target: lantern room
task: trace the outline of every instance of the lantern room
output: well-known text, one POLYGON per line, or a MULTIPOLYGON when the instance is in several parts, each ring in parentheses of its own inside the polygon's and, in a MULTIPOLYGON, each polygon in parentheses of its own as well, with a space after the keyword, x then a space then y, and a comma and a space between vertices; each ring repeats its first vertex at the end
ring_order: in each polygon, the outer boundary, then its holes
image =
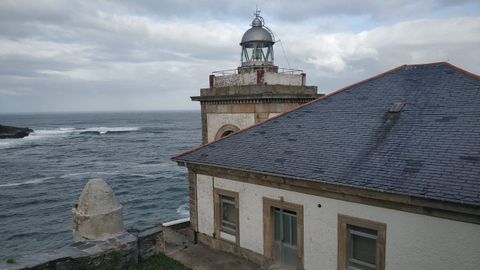
POLYGON ((269 66, 273 66, 274 59, 273 48, 273 44, 275 43, 274 36, 271 30, 264 26, 264 20, 260 15, 260 11, 256 10, 255 17, 252 22, 251 28, 246 31, 243 36, 240 45, 242 46, 241 61, 241 67, 269 66))

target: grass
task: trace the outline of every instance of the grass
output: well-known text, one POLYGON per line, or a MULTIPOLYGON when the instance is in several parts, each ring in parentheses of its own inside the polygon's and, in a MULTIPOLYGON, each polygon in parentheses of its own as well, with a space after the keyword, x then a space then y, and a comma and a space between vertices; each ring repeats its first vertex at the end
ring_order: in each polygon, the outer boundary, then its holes
POLYGON ((140 262, 137 268, 131 268, 128 270, 132 269, 145 270, 190 270, 192 269, 188 268, 179 262, 172 259, 162 254, 157 254, 145 260, 140 262))
MULTIPOLYGON (((192 270, 179 262, 168 257, 162 254, 158 254, 146 259, 141 261, 137 266, 129 265, 121 268, 127 270, 192 270)), ((92 269, 101 270, 107 270, 118 269, 117 265, 119 264, 119 259, 114 253, 112 261, 111 266, 103 267, 94 267, 94 268, 81 264, 77 265, 76 269, 87 270, 94 270, 92 269)), ((17 262, 13 259, 10 258, 6 260, 6 264, 16 264, 17 262)))
MULTIPOLYGON (((126 270, 192 270, 186 267, 181 263, 170 258, 162 254, 158 254, 142 261, 136 266, 130 265, 120 268, 126 270)), ((77 269, 86 270, 107 270, 118 269, 118 263, 114 257, 111 266, 95 267, 96 268, 86 267, 77 267, 77 269)))

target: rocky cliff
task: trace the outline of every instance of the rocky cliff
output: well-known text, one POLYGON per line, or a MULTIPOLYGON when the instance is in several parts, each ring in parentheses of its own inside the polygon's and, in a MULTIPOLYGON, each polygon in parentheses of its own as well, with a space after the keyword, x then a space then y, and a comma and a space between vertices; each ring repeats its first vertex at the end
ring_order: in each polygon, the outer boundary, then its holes
POLYGON ((22 138, 28 136, 33 130, 29 128, 21 128, 9 126, 6 126, 0 125, 0 139, 15 138, 22 138))

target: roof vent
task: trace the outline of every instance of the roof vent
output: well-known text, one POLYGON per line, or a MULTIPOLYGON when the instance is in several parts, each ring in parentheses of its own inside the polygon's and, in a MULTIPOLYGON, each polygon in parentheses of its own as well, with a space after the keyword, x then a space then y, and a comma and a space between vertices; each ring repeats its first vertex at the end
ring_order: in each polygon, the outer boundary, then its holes
POLYGON ((391 113, 399 113, 404 109, 405 105, 405 103, 403 102, 396 102, 389 108, 388 112, 391 113))

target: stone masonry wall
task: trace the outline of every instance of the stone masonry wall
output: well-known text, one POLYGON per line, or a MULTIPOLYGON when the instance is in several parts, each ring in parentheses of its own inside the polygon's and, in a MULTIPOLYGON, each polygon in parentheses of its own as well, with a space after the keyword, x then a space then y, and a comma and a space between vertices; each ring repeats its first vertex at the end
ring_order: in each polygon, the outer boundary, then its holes
POLYGON ((304 81, 303 75, 297 74, 288 74, 268 72, 263 73, 255 72, 250 72, 248 73, 236 74, 221 76, 215 76, 214 81, 214 87, 221 87, 239 85, 255 85, 259 84, 278 85, 293 85, 298 86, 303 85, 304 81))
POLYGON ((86 270, 102 268, 107 269, 122 269, 128 265, 136 265, 140 259, 145 259, 159 253, 165 253, 169 245, 180 247, 187 245, 191 241, 183 234, 179 233, 180 230, 184 230, 190 226, 188 221, 167 227, 160 225, 138 232, 124 233, 116 237, 103 241, 96 241, 92 240, 76 242, 59 249, 50 252, 24 256, 17 260, 15 264, 0 263, 0 270, 18 270, 22 269, 39 270, 70 270, 79 269, 86 270))

